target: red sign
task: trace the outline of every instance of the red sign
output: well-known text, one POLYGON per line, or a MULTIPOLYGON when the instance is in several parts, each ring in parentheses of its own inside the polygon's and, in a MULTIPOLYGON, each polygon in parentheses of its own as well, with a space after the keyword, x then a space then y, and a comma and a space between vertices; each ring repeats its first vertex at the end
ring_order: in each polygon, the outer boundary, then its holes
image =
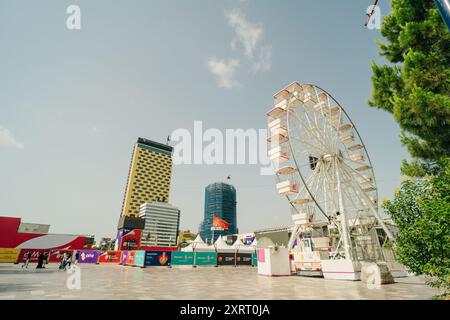
POLYGON ((129 251, 126 259, 126 265, 134 265, 135 256, 136 252, 134 251, 129 251))
POLYGON ((123 233, 120 243, 119 249, 122 250, 136 250, 140 249, 141 241, 141 239, 143 231, 142 229, 134 229, 124 234, 123 233))
POLYGON ((122 252, 120 251, 109 250, 104 252, 99 256, 98 262, 101 263, 117 263, 117 264, 121 262, 121 256, 122 252))
POLYGON ((69 253, 67 254, 72 255, 73 251, 71 250, 56 250, 34 249, 21 249, 18 258, 17 262, 20 263, 26 262, 24 257, 26 253, 31 252, 31 258, 30 263, 37 263, 40 253, 47 253, 49 254, 47 262, 50 263, 58 263, 61 261, 63 253, 69 253))
POLYGON ((228 230, 229 227, 229 223, 226 221, 214 215, 213 218, 213 227, 216 228, 220 228, 224 230, 228 230))

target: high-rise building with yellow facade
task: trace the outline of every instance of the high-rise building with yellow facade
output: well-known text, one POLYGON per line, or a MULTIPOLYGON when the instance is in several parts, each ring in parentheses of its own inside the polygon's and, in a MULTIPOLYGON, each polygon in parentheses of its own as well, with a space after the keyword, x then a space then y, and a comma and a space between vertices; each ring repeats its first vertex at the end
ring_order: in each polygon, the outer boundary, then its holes
POLYGON ((132 217, 139 217, 140 206, 144 203, 149 202, 159 202, 168 203, 169 199, 170 188, 173 164, 172 159, 173 147, 142 138, 138 138, 137 142, 134 146, 131 164, 123 203, 121 216, 132 217))

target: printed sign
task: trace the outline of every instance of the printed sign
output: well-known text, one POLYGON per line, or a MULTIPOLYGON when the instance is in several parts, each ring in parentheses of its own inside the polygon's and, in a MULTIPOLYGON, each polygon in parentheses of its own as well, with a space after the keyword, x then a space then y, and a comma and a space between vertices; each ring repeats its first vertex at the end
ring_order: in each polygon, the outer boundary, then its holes
POLYGON ((98 263, 98 261, 101 251, 93 250, 80 250, 79 253, 79 258, 78 263, 98 263))
POLYGON ((135 254, 134 261, 133 265, 136 266, 144 267, 145 263, 145 251, 143 250, 137 250, 139 251, 135 251, 135 254))
POLYGON ((236 256, 236 265, 246 265, 251 266, 252 264, 252 254, 250 253, 237 253, 236 256))
POLYGON ((265 261, 265 249, 263 248, 259 248, 257 252, 257 256, 258 262, 264 263, 265 261))
POLYGON ((235 265, 235 254, 233 253, 218 253, 217 258, 217 265, 235 265))
POLYGON ((38 263, 39 254, 44 253, 48 254, 47 261, 48 263, 55 262, 60 262, 61 260, 61 256, 63 253, 67 253, 71 255, 72 255, 73 250, 58 250, 38 249, 21 249, 18 257, 17 260, 18 263, 22 263, 25 262, 25 255, 31 253, 31 256, 30 263, 38 263))
POLYGON ((257 266, 258 262, 257 254, 256 253, 252 253, 252 264, 253 266, 257 266))
POLYGON ((120 263, 121 259, 121 251, 108 250, 108 251, 103 252, 99 257, 98 262, 101 263, 120 263))
POLYGON ((170 265, 171 252, 165 251, 146 251, 145 254, 145 266, 166 266, 170 265))
POLYGON ((0 263, 14 263, 17 261, 20 251, 20 249, 0 249, 0 263))
POLYGON ((196 266, 209 265, 216 265, 217 263, 217 253, 215 252, 195 252, 195 264, 196 266))
POLYGON ((126 265, 134 265, 134 261, 136 253, 136 251, 128 251, 128 253, 126 259, 126 265))
POLYGON ((190 252, 183 252, 177 251, 179 252, 172 252, 171 260, 171 264, 174 265, 193 265, 194 263, 194 253, 190 252))
POLYGON ((120 259, 120 264, 125 265, 126 265, 126 260, 129 253, 129 251, 127 250, 123 250, 122 252, 121 261, 120 259))
POLYGON ((140 248, 142 234, 143 230, 141 229, 121 229, 118 236, 119 242, 119 249, 122 250, 136 250, 140 248))

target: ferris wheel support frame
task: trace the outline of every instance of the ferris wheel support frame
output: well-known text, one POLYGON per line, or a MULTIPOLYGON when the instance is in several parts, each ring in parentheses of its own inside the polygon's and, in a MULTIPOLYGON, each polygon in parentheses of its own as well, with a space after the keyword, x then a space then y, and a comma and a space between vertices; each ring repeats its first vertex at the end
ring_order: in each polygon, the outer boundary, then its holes
POLYGON ((339 164, 338 165, 339 160, 334 157, 334 163, 336 171, 337 184, 337 188, 339 203, 339 212, 341 227, 341 232, 345 256, 346 259, 351 259, 350 244, 351 240, 348 231, 348 227, 347 220, 344 207, 341 186, 341 181, 339 171, 340 171, 339 164))

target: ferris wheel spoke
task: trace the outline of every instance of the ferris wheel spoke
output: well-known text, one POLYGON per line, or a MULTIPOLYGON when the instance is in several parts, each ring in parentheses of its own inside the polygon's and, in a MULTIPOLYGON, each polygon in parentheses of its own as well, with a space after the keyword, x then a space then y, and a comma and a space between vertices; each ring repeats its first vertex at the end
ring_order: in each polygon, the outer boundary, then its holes
POLYGON ((324 149, 326 150, 326 146, 320 138, 316 133, 313 127, 307 114, 307 112, 305 112, 305 117, 307 121, 306 121, 310 130, 309 132, 304 123, 305 122, 301 120, 298 115, 294 112, 292 114, 294 118, 294 119, 298 121, 298 125, 301 129, 302 127, 302 132, 305 132, 310 140, 314 141, 318 144, 324 149))
POLYGON ((314 156, 318 158, 325 153, 324 150, 323 150, 318 147, 313 145, 307 141, 301 138, 294 136, 292 136, 292 139, 297 141, 301 144, 303 144, 309 147, 302 150, 304 154, 309 154, 314 156))

